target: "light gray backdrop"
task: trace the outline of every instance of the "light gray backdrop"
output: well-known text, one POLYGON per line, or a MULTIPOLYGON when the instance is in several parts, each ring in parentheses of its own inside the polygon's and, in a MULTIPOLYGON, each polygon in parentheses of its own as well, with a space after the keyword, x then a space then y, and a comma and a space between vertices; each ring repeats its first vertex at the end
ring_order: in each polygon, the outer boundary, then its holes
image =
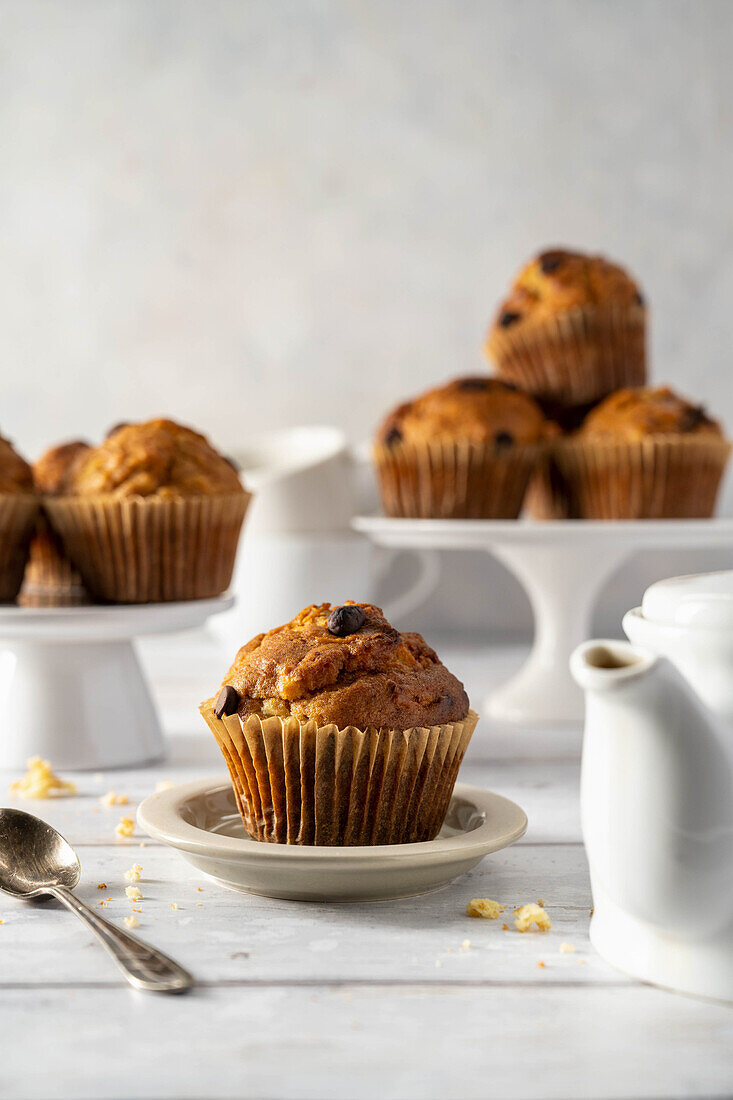
MULTIPOLYGON (((456 373, 481 369, 480 345, 489 316, 516 267, 538 247, 560 243, 600 249, 626 263, 642 282, 651 305, 653 374, 704 400, 733 427, 733 382, 729 350, 733 333, 733 65, 733 3, 721 0, 120 0, 0 0, 0 425, 29 455, 61 437, 98 434, 116 420, 165 413, 199 425, 229 449, 253 428, 318 421, 341 423, 355 442, 369 435, 378 417, 399 399, 456 373)), ((451 581, 443 592, 444 609, 478 627, 484 619, 451 581)), ((527 623, 510 586, 494 611, 498 626, 527 623)), ((617 587, 608 611, 612 621, 627 592, 617 587)), ((638 589, 642 574, 628 575, 623 583, 638 589)), ((648 568, 675 571, 676 560, 648 568)))

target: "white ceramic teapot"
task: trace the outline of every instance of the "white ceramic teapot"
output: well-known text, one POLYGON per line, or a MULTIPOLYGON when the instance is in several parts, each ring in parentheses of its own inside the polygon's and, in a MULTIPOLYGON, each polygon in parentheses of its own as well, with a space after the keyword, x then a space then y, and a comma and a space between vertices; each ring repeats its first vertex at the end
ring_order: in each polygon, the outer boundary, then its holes
POLYGON ((581 813, 595 902, 589 936, 604 959, 637 978, 687 993, 733 1001, 733 571, 665 580, 648 588, 641 606, 627 613, 622 624, 632 644, 600 640, 584 643, 571 656, 571 672, 586 694, 586 719, 581 782, 581 813))

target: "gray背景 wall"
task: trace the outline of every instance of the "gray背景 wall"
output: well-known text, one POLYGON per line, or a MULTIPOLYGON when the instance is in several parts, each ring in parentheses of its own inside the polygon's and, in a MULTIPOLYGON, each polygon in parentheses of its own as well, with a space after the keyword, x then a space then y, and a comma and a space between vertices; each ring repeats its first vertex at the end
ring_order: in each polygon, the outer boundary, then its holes
MULTIPOLYGON (((367 438, 380 415, 399 399, 453 374, 482 370, 481 341, 489 318, 513 271, 539 246, 566 244, 605 251, 636 273, 651 304, 651 365, 654 377, 684 389, 733 425, 733 374, 729 363, 733 321, 733 66, 733 4, 725 0, 151 0, 1 0, 0 5, 0 359, 2 374, 0 425, 31 456, 60 437, 97 437, 114 421, 163 413, 195 423, 230 450, 252 429, 316 421, 342 424, 354 442, 367 438)), ((449 570, 434 615, 464 606, 465 624, 486 624, 449 570)), ((509 587, 495 615, 497 629, 526 623, 526 609, 509 587)))

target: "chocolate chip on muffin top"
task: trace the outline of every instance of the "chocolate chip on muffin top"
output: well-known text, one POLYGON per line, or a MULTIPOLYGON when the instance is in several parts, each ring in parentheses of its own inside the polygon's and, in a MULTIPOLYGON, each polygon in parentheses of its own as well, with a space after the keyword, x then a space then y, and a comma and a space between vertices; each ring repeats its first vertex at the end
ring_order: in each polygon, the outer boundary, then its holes
POLYGON ((703 408, 686 400, 668 387, 641 387, 622 389, 612 394, 595 407, 586 417, 581 426, 579 434, 587 438, 635 439, 662 434, 703 434, 719 436, 723 434, 720 424, 708 416, 703 408))
POLYGON ((307 607, 289 623, 254 638, 239 651, 213 707, 225 714, 236 712, 243 718, 250 716, 292 718, 324 725, 407 729, 416 726, 432 726, 465 719, 470 708, 463 685, 449 672, 419 634, 399 632, 388 623, 378 606, 349 602, 334 610, 329 603, 307 607))
POLYGON ((402 442, 417 443, 464 440, 475 444, 493 444, 500 450, 515 443, 522 444, 535 443, 545 437, 549 427, 540 407, 532 398, 510 383, 486 376, 470 376, 453 380, 401 405, 386 418, 377 433, 377 441, 390 447, 402 442))
POLYGON ((202 495, 244 492, 237 473, 228 460, 218 453, 201 434, 167 419, 159 419, 139 424, 125 424, 115 429, 101 445, 91 450, 74 469, 69 489, 71 493, 84 496, 102 495, 180 498, 202 495))
POLYGON ((15 450, 10 442, 4 438, 0 436, 0 493, 33 493, 34 488, 32 468, 15 450))

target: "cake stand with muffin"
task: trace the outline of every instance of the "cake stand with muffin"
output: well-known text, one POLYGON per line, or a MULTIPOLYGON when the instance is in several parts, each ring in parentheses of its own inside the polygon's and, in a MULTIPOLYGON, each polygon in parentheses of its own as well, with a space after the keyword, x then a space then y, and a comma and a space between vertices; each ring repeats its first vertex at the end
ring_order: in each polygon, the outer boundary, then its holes
MULTIPOLYGON (((535 637, 529 659, 516 676, 493 693, 485 706, 493 719, 537 725, 575 723, 583 717, 583 700, 567 669, 570 652, 589 634, 594 603, 602 585, 631 554, 640 549, 724 547, 733 538, 733 520, 711 519, 731 448, 719 424, 699 406, 664 388, 638 386, 616 390, 589 410, 572 410, 579 425, 567 431, 546 416, 539 400, 499 377, 456 379, 398 407, 380 426, 374 448, 374 460, 386 517, 357 517, 355 527, 383 547, 428 550, 486 549, 518 578, 530 599, 535 619, 535 637), (520 518, 523 507, 543 521, 520 518)), ((611 373, 607 358, 579 360, 590 377, 601 367, 608 373, 606 385, 622 376, 611 373)), ((626 306, 634 314, 641 307, 628 292, 626 306)), ((575 388, 573 396, 588 398, 590 387, 575 388)), ((590 345, 590 323, 586 316, 586 351, 590 345)), ((487 618, 492 596, 486 593, 487 618)), ((629 317, 623 331, 634 328, 629 317)))
POLYGON ((17 595, 28 562, 20 603, 0 606, 0 686, 6 714, 0 749, 0 768, 19 768, 32 755, 47 755, 59 767, 78 769, 137 765, 161 758, 164 748, 160 724, 132 642, 136 636, 194 628, 233 604, 224 594, 230 583, 239 536, 249 498, 233 466, 196 432, 167 420, 117 426, 97 448, 76 442, 51 449, 29 474, 28 497, 34 506, 17 544, 21 562, 14 591, 3 594, 10 600, 17 595))

